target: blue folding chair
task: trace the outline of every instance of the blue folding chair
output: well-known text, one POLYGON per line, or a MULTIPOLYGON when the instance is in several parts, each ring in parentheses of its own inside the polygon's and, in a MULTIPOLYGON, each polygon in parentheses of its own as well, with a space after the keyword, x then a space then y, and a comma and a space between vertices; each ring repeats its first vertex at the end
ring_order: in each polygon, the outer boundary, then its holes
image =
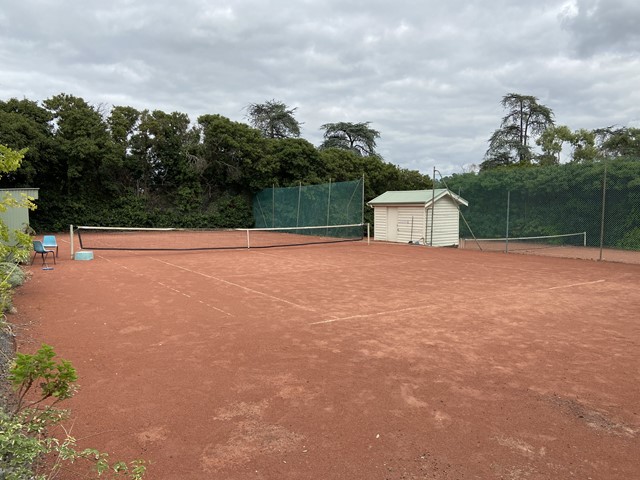
POLYGON ((57 258, 58 254, 58 246, 55 235, 44 235, 43 240, 42 242, 45 249, 49 249, 50 250, 55 249, 55 255, 57 258))
POLYGON ((36 257, 39 253, 42 257, 42 262, 43 266, 47 267, 46 260, 49 254, 52 254, 55 265, 56 263, 55 250, 49 250, 44 247, 42 242, 37 240, 33 241, 34 252, 34 256, 31 263, 32 265, 36 257))

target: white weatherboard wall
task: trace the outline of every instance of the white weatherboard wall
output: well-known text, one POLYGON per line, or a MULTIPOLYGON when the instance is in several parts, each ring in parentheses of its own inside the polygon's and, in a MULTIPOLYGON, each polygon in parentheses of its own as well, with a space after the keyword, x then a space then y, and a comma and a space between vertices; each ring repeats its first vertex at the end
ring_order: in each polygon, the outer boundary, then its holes
MULTIPOLYGON (((433 246, 450 246, 459 244, 459 214, 457 204, 449 197, 445 197, 436 202, 435 209, 433 235, 433 246)), ((429 207, 427 211, 426 243, 431 244, 431 217, 432 211, 429 207)))
POLYGON ((388 226, 387 217, 387 207, 376 207, 374 210, 374 238, 377 240, 387 240, 387 224, 388 226))

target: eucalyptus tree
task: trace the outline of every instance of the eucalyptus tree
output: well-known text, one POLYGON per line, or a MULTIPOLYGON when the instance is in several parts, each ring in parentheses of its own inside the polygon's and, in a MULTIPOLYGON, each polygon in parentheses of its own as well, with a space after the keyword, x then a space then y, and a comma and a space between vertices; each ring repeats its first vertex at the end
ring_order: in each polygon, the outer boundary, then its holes
POLYGON ((542 148, 542 154, 538 158, 538 163, 541 165, 556 165, 560 163, 562 150, 565 143, 572 143, 574 139, 574 135, 568 127, 564 125, 548 127, 538 138, 535 142, 542 148))
POLYGON ((596 135, 594 131, 585 129, 580 129, 573 132, 572 141, 571 141, 573 149, 571 161, 576 162, 592 162, 598 159, 600 154, 596 145, 596 135))
POLYGON ((380 132, 370 127, 370 122, 357 123, 343 122, 337 123, 328 123, 321 126, 321 130, 324 130, 324 140, 320 147, 321 149, 338 148, 352 151, 361 156, 371 156, 375 155, 376 139, 380 137, 380 132))
POLYGON ((539 137, 546 129, 554 125, 552 109, 538 103, 537 97, 510 93, 502 98, 501 104, 508 112, 502 119, 500 127, 493 133, 489 140, 489 148, 486 153, 482 168, 484 169, 502 165, 508 165, 516 163, 523 165, 530 164, 534 157, 530 139, 539 137))
POLYGON ((285 103, 275 100, 271 100, 260 104, 250 104, 247 108, 247 114, 249 119, 250 125, 259 130, 264 137, 280 139, 285 138, 296 138, 300 136, 300 131, 301 123, 296 120, 294 115, 297 108, 290 109, 285 103))

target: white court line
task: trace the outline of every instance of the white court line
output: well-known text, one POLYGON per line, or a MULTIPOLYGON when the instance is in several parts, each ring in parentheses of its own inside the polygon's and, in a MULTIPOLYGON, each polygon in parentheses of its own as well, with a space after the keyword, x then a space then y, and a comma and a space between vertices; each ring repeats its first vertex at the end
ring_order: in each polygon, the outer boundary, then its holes
POLYGON ((552 287, 546 289, 546 290, 550 290, 568 288, 579 286, 595 284, 605 282, 605 281, 606 280, 602 279, 601 280, 579 283, 567 285, 552 287))
MULTIPOLYGON (((388 311, 376 312, 368 314, 361 314, 338 318, 333 318, 326 320, 309 323, 308 325, 316 325, 325 324, 355 319, 387 315, 396 314, 412 311, 425 309, 439 305, 429 304, 431 305, 423 305, 388 311)), ((579 286, 596 284, 605 282, 606 280, 603 279, 595 281, 564 285, 535 290, 531 292, 542 292, 559 289, 569 288, 579 286)), ((507 296, 522 295, 522 290, 517 292, 509 293, 503 293, 487 296, 470 298, 470 300, 481 300, 507 296)))
MULTIPOLYGON (((127 266, 111 260, 103 256, 97 255, 100 258, 105 260, 133 273, 134 275, 146 278, 150 278, 153 282, 158 284, 167 289, 191 299, 193 298, 186 293, 169 286, 161 282, 155 280, 149 276, 138 272, 132 269, 127 266)), ((194 299, 201 304, 207 307, 215 310, 228 316, 233 316, 231 313, 209 304, 199 299, 194 299)))
POLYGON ((276 301, 281 302, 300 309, 314 313, 319 313, 314 309, 300 305, 278 297, 247 287, 235 283, 210 275, 201 272, 195 271, 173 263, 151 257, 154 260, 186 271, 198 275, 221 282, 249 292, 255 294, 269 298, 276 301))

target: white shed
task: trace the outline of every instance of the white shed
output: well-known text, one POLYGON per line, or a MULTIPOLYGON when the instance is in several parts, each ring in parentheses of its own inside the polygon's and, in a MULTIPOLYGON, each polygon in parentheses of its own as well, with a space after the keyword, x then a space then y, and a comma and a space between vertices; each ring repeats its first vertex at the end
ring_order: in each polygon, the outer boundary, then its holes
POLYGON ((468 206, 468 202, 447 189, 430 190, 388 191, 368 202, 368 205, 374 208, 374 236, 375 240, 404 243, 419 243, 436 246, 457 246, 459 242, 459 205, 468 206), (433 224, 433 235, 430 233, 433 224))

